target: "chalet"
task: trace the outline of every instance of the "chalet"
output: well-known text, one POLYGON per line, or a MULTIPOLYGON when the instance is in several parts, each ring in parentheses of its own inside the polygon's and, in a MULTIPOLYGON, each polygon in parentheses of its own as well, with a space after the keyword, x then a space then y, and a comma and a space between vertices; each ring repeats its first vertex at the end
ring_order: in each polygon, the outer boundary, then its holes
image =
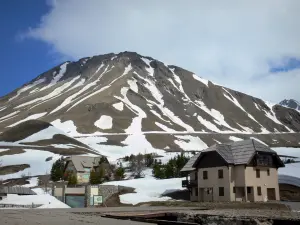
POLYGON ((83 156, 71 156, 65 159, 66 160, 65 171, 64 169, 65 174, 70 173, 72 173, 76 175, 78 184, 90 183, 89 182, 90 176, 91 170, 98 171, 100 167, 100 165, 105 167, 106 174, 105 175, 109 177, 110 176, 109 171, 110 169, 109 164, 106 158, 102 156, 97 157, 83 156))
POLYGON ((190 191, 190 195, 191 201, 250 201, 254 202, 272 200, 279 200, 278 167, 284 167, 283 163, 275 151, 274 151, 267 146, 257 141, 251 139, 231 143, 221 144, 216 144, 202 151, 191 158, 181 171, 187 176, 186 180, 182 181, 182 186, 187 187, 190 191))

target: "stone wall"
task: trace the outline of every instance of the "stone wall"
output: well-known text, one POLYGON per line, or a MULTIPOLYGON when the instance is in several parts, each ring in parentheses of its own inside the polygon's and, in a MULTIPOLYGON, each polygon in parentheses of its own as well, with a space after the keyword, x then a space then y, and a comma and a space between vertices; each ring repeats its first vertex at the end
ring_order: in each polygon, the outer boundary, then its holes
POLYGON ((114 194, 119 193, 119 186, 111 185, 99 185, 99 195, 102 195, 103 199, 104 204, 106 200, 114 194))

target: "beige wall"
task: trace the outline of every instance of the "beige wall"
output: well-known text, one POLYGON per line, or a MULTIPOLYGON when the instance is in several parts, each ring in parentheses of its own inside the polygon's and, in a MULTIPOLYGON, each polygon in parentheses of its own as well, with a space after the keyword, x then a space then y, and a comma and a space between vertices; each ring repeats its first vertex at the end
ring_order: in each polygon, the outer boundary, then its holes
POLYGON ((267 170, 268 168, 256 168, 261 170, 260 171, 260 178, 256 178, 256 169, 255 167, 247 167, 245 171, 245 176, 247 177, 246 182, 246 186, 253 186, 254 188, 254 200, 257 201, 264 201, 266 196, 267 196, 267 188, 275 188, 276 200, 279 200, 279 193, 278 176, 278 172, 276 168, 270 168, 269 167, 270 173, 269 177, 267 174, 267 170), (257 193, 257 187, 260 186, 261 188, 262 195, 260 197, 257 193))
POLYGON ((198 187, 202 189, 199 190, 199 196, 203 195, 204 201, 230 201, 230 167, 223 166, 223 167, 206 168, 202 168, 198 169, 198 187), (223 178, 221 179, 218 178, 218 172, 219 168, 223 170, 223 178), (219 187, 224 187, 224 196, 219 196, 219 187), (207 171, 208 173, 208 179, 203 180, 203 171, 207 171), (208 194, 204 189, 206 188, 213 188, 213 192, 208 194), (202 190, 205 193, 201 194, 202 190))
POLYGON ((63 196, 63 188, 59 187, 55 187, 54 190, 54 196, 63 196))
MULTIPOLYGON (((267 188, 275 188, 276 200, 280 199, 279 193, 278 178, 278 172, 276 168, 269 168, 270 172, 269 177, 267 174, 267 168, 260 168, 260 178, 256 178, 256 167, 246 167, 243 165, 239 166, 236 166, 208 168, 202 168, 198 169, 198 196, 195 195, 195 188, 192 189, 191 198, 192 201, 244 201, 246 200, 245 196, 242 196, 242 192, 247 193, 247 188, 247 187, 251 187, 251 193, 247 194, 247 200, 256 201, 264 201, 267 194, 267 188), (223 179, 218 179, 218 170, 223 168, 223 179), (224 196, 219 196, 219 187, 224 187, 224 196), (203 171, 208 171, 208 179, 203 180, 203 171), (260 197, 257 192, 257 187, 261 187, 261 191, 262 195, 260 197), (213 188, 213 193, 207 193, 206 188, 213 188), (233 187, 236 187, 236 192, 235 194, 233 191, 233 187), (237 189, 240 186, 240 190, 237 189)), ((192 180, 194 176, 195 172, 190 173, 190 179, 192 180)))
POLYGON ((66 188, 65 190, 65 194, 85 194, 85 187, 80 187, 76 188, 72 187, 70 188, 66 188))

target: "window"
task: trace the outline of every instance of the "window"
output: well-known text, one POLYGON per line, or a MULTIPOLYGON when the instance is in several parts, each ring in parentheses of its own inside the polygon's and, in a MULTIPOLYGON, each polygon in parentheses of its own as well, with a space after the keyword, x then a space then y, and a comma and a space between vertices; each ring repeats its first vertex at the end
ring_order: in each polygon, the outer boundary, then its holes
POLYGON ((270 176, 270 169, 267 169, 267 175, 270 176))
POLYGON ((84 168, 85 173, 86 172, 90 172, 92 170, 89 168, 84 168))
POLYGON ((272 155, 257 155, 256 160, 258 166, 272 166, 273 162, 273 160, 272 155))
POLYGON ((208 172, 207 171, 203 171, 203 179, 208 179, 208 172))
POLYGON ((224 187, 219 187, 219 196, 224 196, 224 187))
POLYGON ((219 170, 218 171, 218 178, 221 179, 223 178, 223 170, 221 169, 219 170))
POLYGON ((198 180, 198 172, 195 172, 195 180, 198 180))
POLYGON ((198 196, 198 188, 195 188, 195 196, 198 196))
POLYGON ((256 169, 256 178, 260 178, 260 170, 258 169, 256 169))
POLYGON ((247 187, 247 194, 251 194, 251 187, 247 187))
POLYGON ((236 189, 237 188, 233 187, 233 193, 236 193, 236 189))
POLYGON ((257 187, 257 192, 258 196, 259 196, 263 195, 261 193, 261 187, 257 187))

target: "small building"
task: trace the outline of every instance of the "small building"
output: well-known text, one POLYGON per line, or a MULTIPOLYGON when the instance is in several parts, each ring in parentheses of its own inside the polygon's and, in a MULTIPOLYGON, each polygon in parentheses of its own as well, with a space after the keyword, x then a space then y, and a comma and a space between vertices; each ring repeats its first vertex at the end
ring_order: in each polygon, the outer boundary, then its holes
POLYGON ((285 166, 276 152, 260 142, 251 139, 242 141, 223 144, 216 144, 202 151, 191 158, 181 171, 187 176, 186 180, 182 181, 182 186, 187 187, 190 191, 190 197, 191 201, 250 201, 254 202, 272 200, 279 200, 278 168, 285 166))
POLYGON ((108 162, 106 158, 102 156, 97 157, 83 156, 70 156, 65 159, 66 163, 64 172, 67 173, 72 173, 76 175, 78 184, 82 184, 89 183, 90 175, 91 171, 93 170, 98 171, 100 166, 104 166, 106 172, 106 176, 110 177, 109 170, 110 172, 110 167, 108 162))
POLYGON ((12 187, 8 186, 3 186, 5 187, 0 187, 0 200, 1 200, 7 197, 8 194, 26 195, 36 195, 36 193, 29 188, 25 187, 20 187, 16 186, 12 187))

